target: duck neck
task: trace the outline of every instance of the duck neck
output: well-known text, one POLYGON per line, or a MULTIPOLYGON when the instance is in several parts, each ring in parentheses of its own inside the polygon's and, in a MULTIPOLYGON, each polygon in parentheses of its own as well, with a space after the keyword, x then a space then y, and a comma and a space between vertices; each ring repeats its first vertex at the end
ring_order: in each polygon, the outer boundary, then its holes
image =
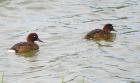
POLYGON ((33 43, 35 42, 27 38, 27 42, 32 43, 33 43))
POLYGON ((103 32, 108 33, 112 32, 111 31, 107 29, 103 29, 103 32))
POLYGON ((34 41, 26 41, 30 43, 34 43, 34 41))

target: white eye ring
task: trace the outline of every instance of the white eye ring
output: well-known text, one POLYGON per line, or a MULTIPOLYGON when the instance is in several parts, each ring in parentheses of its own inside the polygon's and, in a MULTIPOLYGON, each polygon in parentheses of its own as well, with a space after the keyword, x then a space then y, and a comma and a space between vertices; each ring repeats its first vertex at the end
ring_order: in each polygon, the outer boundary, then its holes
POLYGON ((32 36, 35 38, 37 36, 32 36))

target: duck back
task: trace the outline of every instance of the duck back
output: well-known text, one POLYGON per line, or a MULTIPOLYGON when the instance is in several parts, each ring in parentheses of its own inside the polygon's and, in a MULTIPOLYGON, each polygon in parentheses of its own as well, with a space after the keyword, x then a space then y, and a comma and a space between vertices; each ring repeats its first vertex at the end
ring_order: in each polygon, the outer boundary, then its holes
POLYGON ((11 46, 11 50, 15 50, 16 53, 20 53, 27 52, 39 49, 39 46, 37 44, 28 42, 22 42, 15 44, 12 48, 11 46))
POLYGON ((91 31, 85 36, 85 40, 86 39, 94 38, 95 34, 101 32, 103 30, 100 29, 96 29, 91 31))

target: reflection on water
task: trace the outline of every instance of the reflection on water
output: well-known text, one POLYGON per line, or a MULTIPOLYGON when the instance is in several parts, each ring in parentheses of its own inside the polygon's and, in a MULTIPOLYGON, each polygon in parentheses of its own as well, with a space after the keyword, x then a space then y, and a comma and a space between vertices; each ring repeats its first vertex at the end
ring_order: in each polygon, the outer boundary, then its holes
POLYGON ((107 35, 107 36, 94 39, 91 39, 91 40, 95 41, 99 42, 97 41, 102 41, 111 42, 115 41, 116 37, 116 33, 111 33, 107 35))
POLYGON ((116 33, 110 33, 112 34, 108 34, 110 35, 106 37, 108 38, 100 38, 96 39, 98 38, 94 39, 90 39, 90 41, 94 42, 100 47, 104 46, 107 47, 112 47, 112 44, 114 43, 111 43, 115 41, 116 37, 116 33))
POLYGON ((4 71, 4 83, 53 83, 61 83, 63 79, 65 83, 81 83, 84 79, 84 83, 129 83, 134 82, 139 83, 140 79, 140 42, 140 27, 139 29, 140 23, 139 18, 140 10, 140 0, 77 0, 0 0, 0 28, 1 26, 0 34, 1 32, 0 39, 1 42, 0 47, 0 71, 4 71), (35 32, 39 34, 39 37, 46 43, 38 43, 41 49, 37 52, 33 52, 25 54, 12 54, 7 52, 7 49, 11 47, 15 43, 23 41, 28 33, 35 32), (107 23, 112 23, 117 31, 109 40, 99 41, 96 40, 90 41, 83 39, 87 32, 100 27, 107 23))
POLYGON ((19 56, 28 57, 32 57, 37 56, 37 54, 38 50, 34 50, 36 51, 33 51, 25 53, 15 53, 19 56))

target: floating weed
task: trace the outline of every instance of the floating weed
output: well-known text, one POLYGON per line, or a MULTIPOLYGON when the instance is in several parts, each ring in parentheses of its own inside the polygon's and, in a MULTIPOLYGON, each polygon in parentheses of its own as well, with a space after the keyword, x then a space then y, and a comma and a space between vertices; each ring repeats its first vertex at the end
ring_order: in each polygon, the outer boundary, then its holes
MULTIPOLYGON (((85 83, 84 77, 81 81, 81 82, 78 83, 85 83)), ((64 77, 62 77, 62 79, 61 83, 66 83, 64 81, 64 77)))
POLYGON ((132 81, 129 83, 140 83, 140 81, 132 81))
POLYGON ((137 83, 133 81, 132 81, 129 83, 137 83))
POLYGON ((60 83, 64 83, 64 77, 62 77, 62 82, 60 83))
POLYGON ((0 79, 0 83, 3 83, 4 76, 4 72, 1 72, 0 79))
POLYGON ((85 83, 84 78, 83 79, 81 83, 85 83))

